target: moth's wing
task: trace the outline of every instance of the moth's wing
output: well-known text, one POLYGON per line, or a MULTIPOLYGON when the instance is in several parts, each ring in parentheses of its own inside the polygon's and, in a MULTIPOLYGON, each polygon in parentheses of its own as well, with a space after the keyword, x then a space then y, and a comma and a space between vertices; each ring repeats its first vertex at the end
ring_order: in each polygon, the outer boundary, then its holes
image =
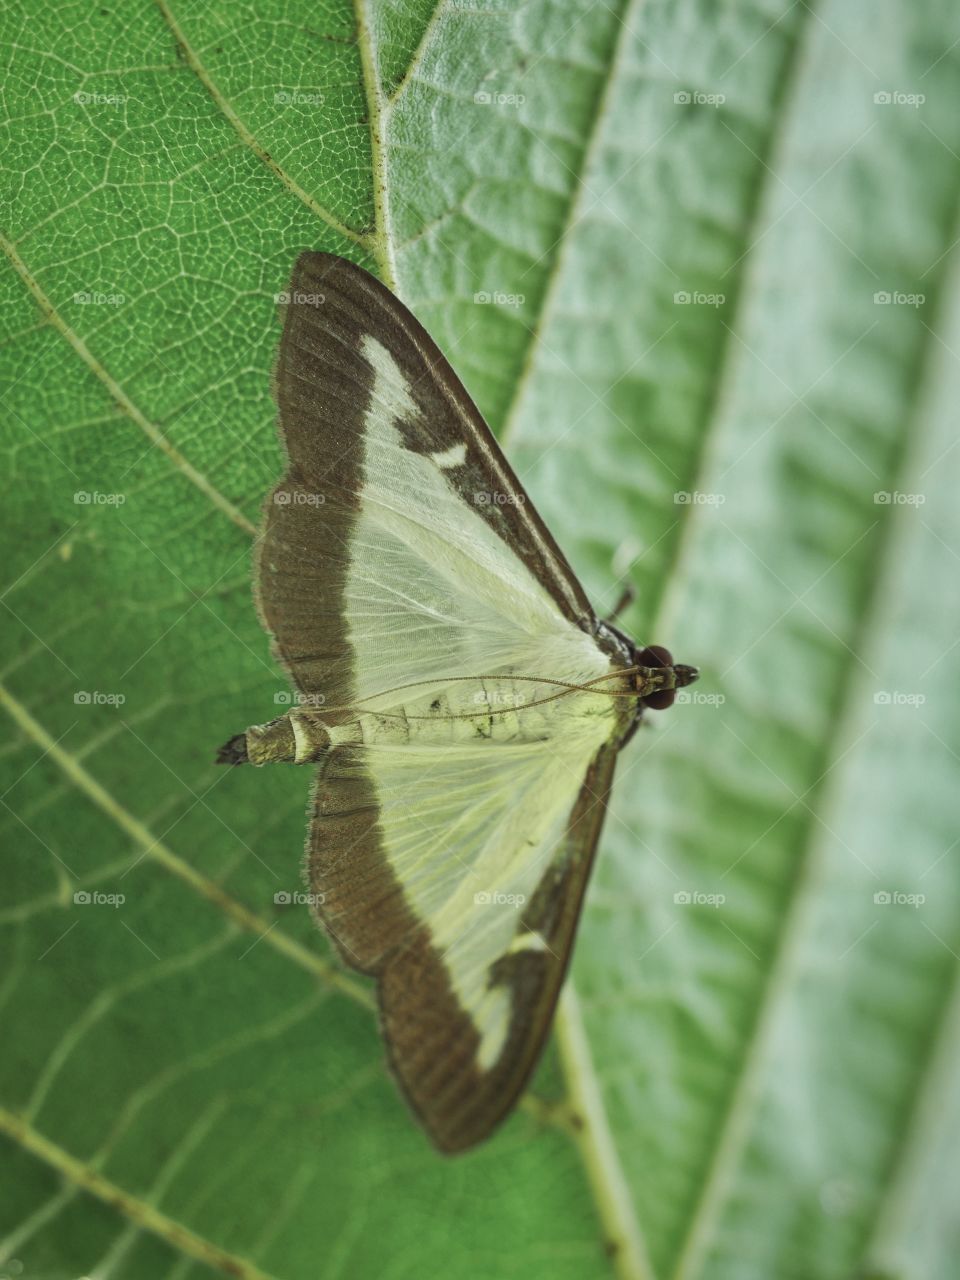
POLYGON ((567 965, 618 752, 596 726, 566 740, 490 747, 341 748, 334 751, 317 785, 307 849, 307 880, 319 906, 313 908, 350 964, 377 977, 383 1030, 393 1070, 408 1101, 437 1147, 449 1153, 464 1150, 485 1139, 513 1107, 542 1051, 567 965))
MULTIPOLYGON (((290 467, 268 504, 258 566, 258 601, 278 654, 301 689, 335 708, 396 709, 398 688, 418 681, 440 689, 452 680, 491 673, 539 674, 578 683, 610 671, 611 660, 594 639, 596 620, 578 583, 452 370, 411 314, 373 278, 344 260, 307 253, 294 270, 276 374, 280 428, 290 467)), ((540 743, 335 748, 325 763, 308 841, 308 876, 324 922, 350 964, 378 976, 386 1040, 400 1082, 438 1147, 460 1150, 485 1137, 512 1105, 541 1049, 561 980, 602 811, 592 795, 605 791, 613 765, 614 710, 578 718, 565 701, 564 731, 540 743), (528 900, 519 914, 509 899, 521 894, 528 900), (484 891, 508 900, 474 901, 484 891)))
POLYGON ((602 672, 592 634, 597 622, 582 589, 451 367, 410 312, 375 278, 342 258, 307 252, 299 258, 291 282, 275 379, 280 432, 290 469, 267 501, 256 576, 258 605, 279 657, 301 689, 338 706, 413 681, 476 673, 512 666, 578 679, 602 672))

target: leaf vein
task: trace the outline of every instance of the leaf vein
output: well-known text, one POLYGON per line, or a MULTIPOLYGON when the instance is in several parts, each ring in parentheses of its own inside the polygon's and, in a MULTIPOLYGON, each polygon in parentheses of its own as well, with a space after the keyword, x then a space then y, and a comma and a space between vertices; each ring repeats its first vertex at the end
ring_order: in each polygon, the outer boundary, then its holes
POLYGON ((187 39, 174 14, 165 0, 157 0, 160 11, 182 53, 186 64, 208 92, 216 106, 243 142, 278 179, 282 185, 306 205, 312 212, 340 235, 363 247, 367 246, 367 236, 362 232, 350 227, 318 201, 278 164, 243 121, 235 109, 216 83, 187 39))
POLYGON ((12 243, 0 235, 0 246, 51 325, 69 344, 94 375, 102 382, 114 400, 150 440, 187 479, 209 498, 212 503, 237 525, 252 536, 256 535, 256 526, 169 442, 162 432, 142 411, 96 358, 79 335, 65 321, 29 270, 12 243))
POLYGON ((271 1276, 249 1261, 223 1249, 114 1183, 45 1137, 19 1117, 5 1108, 0 1108, 0 1131, 30 1154, 58 1172, 68 1182, 91 1194, 123 1215, 136 1225, 163 1240, 173 1248, 237 1280, 275 1280, 271 1276))

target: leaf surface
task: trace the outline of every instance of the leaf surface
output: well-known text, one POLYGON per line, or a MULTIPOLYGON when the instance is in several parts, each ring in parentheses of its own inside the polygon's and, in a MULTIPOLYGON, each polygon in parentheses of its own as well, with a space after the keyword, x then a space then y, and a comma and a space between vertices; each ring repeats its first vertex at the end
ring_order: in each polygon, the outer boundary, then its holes
POLYGON ((190 6, 164 1, 110 9, 12 7, 4 17, 3 432, 6 527, 2 635, 4 904, 0 1116, 9 1186, 0 1204, 0 1264, 47 1276, 168 1277, 452 1276, 730 1280, 954 1275, 960 1232, 952 1184, 960 1125, 956 814, 960 741, 957 398, 960 26, 950 5, 834 3, 460 4, 190 6), (301 771, 215 771, 215 746, 288 696, 249 600, 250 542, 263 496, 280 471, 268 381, 278 334, 274 299, 303 247, 344 253, 387 278, 433 333, 481 405, 601 612, 630 579, 639 593, 623 625, 703 669, 690 698, 637 737, 622 759, 559 1033, 527 1105, 489 1145, 459 1162, 439 1161, 409 1120, 384 1070, 367 988, 334 966, 297 893, 306 781, 301 771))

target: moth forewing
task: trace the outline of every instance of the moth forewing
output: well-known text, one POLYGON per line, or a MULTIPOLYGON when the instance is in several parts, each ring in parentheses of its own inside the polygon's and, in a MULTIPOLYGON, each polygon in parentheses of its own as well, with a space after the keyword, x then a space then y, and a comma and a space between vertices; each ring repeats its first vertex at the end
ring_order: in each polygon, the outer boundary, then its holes
POLYGON ((291 282, 275 378, 279 429, 289 468, 266 502, 254 582, 261 619, 305 705, 236 736, 220 751, 223 763, 317 763, 305 868, 318 916, 346 963, 376 977, 387 1053, 403 1092, 438 1149, 461 1151, 484 1139, 510 1110, 539 1058, 567 965, 618 749, 634 729, 644 704, 663 706, 674 687, 695 677, 659 649, 640 651, 615 628, 597 620, 578 581, 451 367, 410 312, 372 276, 340 258, 309 252, 299 259, 291 282))

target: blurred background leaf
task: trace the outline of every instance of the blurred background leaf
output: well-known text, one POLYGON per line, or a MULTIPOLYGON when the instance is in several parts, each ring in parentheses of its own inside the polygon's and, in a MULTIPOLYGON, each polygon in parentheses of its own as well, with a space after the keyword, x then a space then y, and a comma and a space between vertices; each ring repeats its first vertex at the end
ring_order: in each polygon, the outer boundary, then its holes
POLYGON ((11 1275, 125 1277, 523 1276, 730 1280, 955 1277, 960 1238, 954 1151, 960 1138, 957 831, 960 611, 958 201, 960 194, 960 21, 947 1, 559 4, 374 3, 134 4, 124 8, 12 5, 5 10, 2 369, 5 537, 2 604, 4 906, 0 1263, 11 1275), (278 334, 274 300, 305 247, 344 253, 381 274, 419 314, 470 387, 602 612, 629 580, 639 589, 626 628, 702 666, 702 682, 625 753, 576 956, 573 988, 531 1103, 484 1149, 451 1164, 431 1153, 387 1080, 366 990, 333 968, 297 892, 306 780, 300 771, 216 772, 212 750, 286 693, 249 601, 250 538, 279 465, 268 382, 278 334))

